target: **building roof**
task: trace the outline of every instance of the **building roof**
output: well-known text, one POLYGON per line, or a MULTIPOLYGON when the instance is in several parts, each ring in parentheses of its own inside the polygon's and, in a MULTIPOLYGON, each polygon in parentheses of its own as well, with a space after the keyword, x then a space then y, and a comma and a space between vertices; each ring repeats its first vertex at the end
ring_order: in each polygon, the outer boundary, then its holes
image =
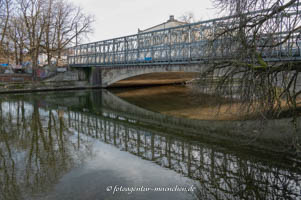
POLYGON ((175 15, 170 15, 169 19, 165 22, 152 27, 148 28, 144 30, 142 30, 138 29, 138 33, 142 33, 154 31, 162 29, 174 27, 187 24, 186 22, 182 22, 175 19, 174 16, 175 15))

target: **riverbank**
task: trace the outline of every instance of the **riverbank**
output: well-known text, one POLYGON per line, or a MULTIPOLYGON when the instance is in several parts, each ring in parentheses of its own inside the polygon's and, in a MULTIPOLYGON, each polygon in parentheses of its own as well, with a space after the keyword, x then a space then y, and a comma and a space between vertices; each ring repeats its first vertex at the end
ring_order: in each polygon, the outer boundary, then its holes
POLYGON ((23 93, 32 92, 49 91, 64 90, 85 89, 91 89, 96 88, 91 86, 90 86, 87 81, 51 81, 47 82, 41 81, 34 82, 36 81, 32 81, 30 82, 26 82, 18 83, 12 82, 14 83, 0 83, 0 93, 23 93))

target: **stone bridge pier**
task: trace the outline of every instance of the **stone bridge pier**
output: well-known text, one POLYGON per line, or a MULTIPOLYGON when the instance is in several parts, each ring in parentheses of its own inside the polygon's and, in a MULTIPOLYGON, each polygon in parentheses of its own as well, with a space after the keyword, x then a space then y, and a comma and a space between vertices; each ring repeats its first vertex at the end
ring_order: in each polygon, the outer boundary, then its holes
POLYGON ((100 67, 95 67, 83 68, 85 71, 88 78, 89 82, 92 86, 105 88, 118 81, 132 77, 136 76, 150 73, 163 72, 201 72, 207 69, 206 65, 194 64, 176 65, 163 65, 144 66, 142 65, 138 66, 134 66, 100 67))

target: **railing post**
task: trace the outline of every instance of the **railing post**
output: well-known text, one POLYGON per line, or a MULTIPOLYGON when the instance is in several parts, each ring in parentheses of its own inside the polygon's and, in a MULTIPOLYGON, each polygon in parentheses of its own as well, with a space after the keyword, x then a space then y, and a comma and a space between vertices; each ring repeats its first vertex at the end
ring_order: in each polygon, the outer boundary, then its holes
POLYGON ((139 42, 140 37, 138 36, 140 35, 138 32, 137 39, 137 56, 136 63, 138 61, 139 63, 140 51, 140 40, 139 42))
POLYGON ((97 51, 96 44, 98 43, 94 43, 94 64, 98 63, 96 62, 97 60, 97 51))
POLYGON ((169 57, 168 61, 170 64, 171 60, 171 52, 172 48, 170 47, 172 46, 171 41, 171 29, 169 29, 168 31, 168 35, 169 37, 168 38, 169 42, 168 40, 169 48, 169 53, 168 57, 169 57))
POLYGON ((106 48, 106 44, 104 41, 103 46, 103 56, 104 64, 106 64, 106 59, 107 55, 106 48))
POLYGON ((189 62, 192 60, 191 55, 191 27, 189 24, 188 33, 188 49, 189 47, 188 58, 189 62))
POLYGON ((126 64, 128 60, 127 55, 128 57, 128 44, 127 37, 124 37, 125 52, 124 55, 124 61, 126 64))
POLYGON ((112 64, 115 63, 115 53, 116 55, 115 48, 115 39, 113 39, 113 53, 112 64))
POLYGON ((154 52, 153 48, 154 44, 153 43, 154 33, 151 34, 150 42, 151 56, 151 61, 155 60, 154 59, 154 52))

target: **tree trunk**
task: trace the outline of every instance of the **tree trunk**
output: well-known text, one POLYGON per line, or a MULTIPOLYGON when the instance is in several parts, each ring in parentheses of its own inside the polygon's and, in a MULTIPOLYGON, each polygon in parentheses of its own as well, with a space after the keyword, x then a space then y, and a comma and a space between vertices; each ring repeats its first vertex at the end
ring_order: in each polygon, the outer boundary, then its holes
POLYGON ((32 54, 31 58, 32 62, 32 71, 33 75, 32 73, 33 79, 35 81, 37 81, 38 75, 37 77, 38 63, 38 50, 35 50, 32 54))
POLYGON ((14 46, 15 52, 14 50, 15 57, 15 61, 17 66, 19 63, 18 52, 18 48, 17 43, 18 42, 14 41, 14 46))
POLYGON ((24 49, 23 45, 20 45, 19 54, 19 62, 22 66, 23 60, 23 47, 24 49))

